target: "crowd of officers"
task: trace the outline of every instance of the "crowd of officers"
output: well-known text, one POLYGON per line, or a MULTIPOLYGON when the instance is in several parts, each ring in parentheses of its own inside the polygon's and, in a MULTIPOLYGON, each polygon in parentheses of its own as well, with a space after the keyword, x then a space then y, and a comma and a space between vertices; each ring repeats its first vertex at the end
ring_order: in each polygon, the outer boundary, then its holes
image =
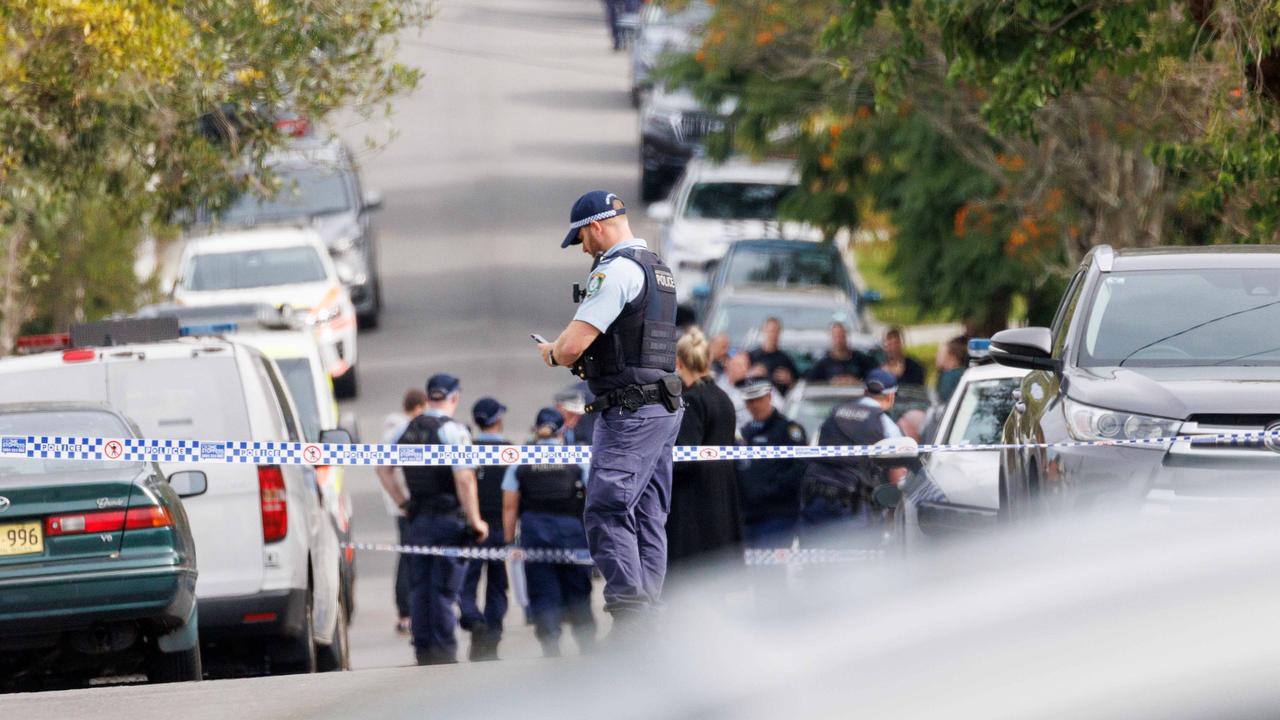
MULTIPOLYGON (((875 486, 900 480, 905 468, 881 469, 863 457, 678 463, 674 471, 667 531, 669 563, 676 583, 691 560, 719 555, 740 558, 742 548, 768 549, 832 543, 832 538, 812 539, 808 531, 874 529, 884 514, 871 497, 875 486)), ((457 661, 457 627, 470 633, 469 659, 496 660, 511 595, 516 597, 548 657, 560 655, 562 630, 567 623, 581 652, 595 648, 596 624, 591 605, 592 569, 581 565, 524 562, 510 577, 502 560, 463 560, 435 555, 402 554, 396 576, 397 631, 412 636, 420 665, 457 661)), ((577 465, 378 468, 389 510, 398 520, 402 544, 417 546, 533 547, 583 550, 588 547, 583 521, 587 467, 577 465)), ((777 345, 782 323, 770 317, 762 329, 761 347, 739 352, 709 341, 697 327, 686 328, 677 344, 676 370, 684 387, 684 412, 676 444, 722 446, 737 444, 765 447, 811 444, 804 428, 781 413, 778 402, 796 381, 795 365, 777 345)), ((923 368, 901 354, 901 331, 889 330, 880 361, 848 347, 845 327, 832 326, 832 348, 805 377, 862 384, 866 394, 836 407, 820 428, 819 445, 865 445, 903 434, 890 415, 900 382, 923 379, 923 368)), ((507 408, 495 398, 482 397, 470 407, 471 428, 458 419, 462 383, 449 374, 430 377, 425 389, 406 392, 401 410, 385 419, 384 441, 405 444, 520 444, 507 434, 507 408)), ((524 443, 590 445, 593 417, 584 410, 593 398, 583 382, 556 394, 553 405, 540 410, 524 443)), ((840 535, 856 545, 876 534, 851 532, 840 535)))

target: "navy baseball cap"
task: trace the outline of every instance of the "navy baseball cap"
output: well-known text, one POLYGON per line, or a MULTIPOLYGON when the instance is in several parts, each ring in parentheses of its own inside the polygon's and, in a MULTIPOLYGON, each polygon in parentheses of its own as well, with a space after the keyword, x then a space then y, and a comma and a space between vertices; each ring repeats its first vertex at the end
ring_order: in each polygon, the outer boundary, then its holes
POLYGON ((737 386, 744 400, 752 400, 770 396, 773 390, 772 383, 766 378, 747 378, 740 382, 737 386))
POLYGON ((564 417, 556 408, 550 407, 546 407, 539 411, 536 418, 535 427, 539 427, 549 426, 553 428, 553 432, 557 432, 564 426, 564 417))
POLYGON ((621 200, 616 194, 601 190, 595 190, 582 195, 573 205, 570 217, 570 230, 561 244, 562 249, 581 242, 578 236, 579 230, 592 222, 604 220, 627 213, 625 207, 614 208, 614 203, 622 204, 621 200))
POLYGON ((472 412, 472 417, 476 424, 482 428, 491 426, 501 419, 507 410, 507 407, 491 397, 484 397, 479 400, 473 405, 472 412))
POLYGON ((430 400, 435 401, 440 401, 444 400, 451 394, 460 390, 460 381, 455 377, 446 373, 438 373, 429 378, 426 385, 426 391, 430 400))
POLYGON ((895 392, 898 386, 898 379, 891 373, 882 369, 875 369, 868 372, 864 380, 868 395, 882 395, 895 392))

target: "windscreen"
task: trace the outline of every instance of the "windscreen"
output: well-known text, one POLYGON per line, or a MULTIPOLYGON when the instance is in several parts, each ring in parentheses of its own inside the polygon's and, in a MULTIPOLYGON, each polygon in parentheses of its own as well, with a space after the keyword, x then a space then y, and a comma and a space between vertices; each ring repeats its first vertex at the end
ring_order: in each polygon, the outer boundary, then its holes
POLYGON ((732 343, 739 346, 755 330, 761 327, 766 317, 783 317, 782 345, 787 345, 787 335, 789 331, 827 332, 833 322, 850 323, 849 313, 843 310, 829 307, 781 307, 771 304, 743 303, 722 305, 715 313, 709 326, 711 336, 727 333, 732 343))
POLYGON ((778 218, 780 203, 796 188, 792 184, 778 184, 724 182, 697 183, 690 191, 685 210, 685 217, 694 219, 731 220, 774 220, 778 218))
POLYGON ((190 269, 186 276, 186 288, 193 291, 218 291, 319 282, 326 280, 325 267, 317 251, 309 245, 237 252, 203 254, 192 257, 190 269))
POLYGON ((320 433, 322 429, 314 378, 310 361, 304 357, 276 360, 301 421, 304 435, 309 442, 318 442, 320 433))
POLYGON ((324 167, 306 167, 302 168, 273 168, 274 172, 281 182, 278 190, 272 197, 265 197, 253 192, 242 193, 225 209, 218 213, 220 220, 233 224, 259 223, 295 219, 346 211, 353 207, 348 184, 342 172, 334 168, 324 167))
POLYGON ((1001 441, 1004 425, 1013 407, 1013 392, 1018 386, 1021 380, 1014 378, 973 381, 968 383, 947 436, 946 444, 993 444, 1001 441))
POLYGON ((1095 294, 1086 325, 1078 363, 1084 367, 1164 367, 1280 365, 1280 269, 1200 269, 1121 272, 1105 275, 1095 294))
MULTIPOLYGON (((77 410, 63 411, 45 411, 0 413, 0 435, 66 436, 96 438, 124 438, 133 436, 133 432, 114 415, 104 412, 77 410)), ((54 473, 88 472, 103 469, 103 462, 84 460, 48 458, 0 458, 0 476, 10 475, 34 475, 54 473)), ((135 466, 141 463, 128 463, 135 466)))
POLYGON ((729 286, 744 284, 766 284, 783 287, 790 286, 823 286, 846 289, 845 275, 836 255, 825 247, 815 244, 812 248, 796 249, 754 249, 732 253, 725 271, 725 283, 729 286))

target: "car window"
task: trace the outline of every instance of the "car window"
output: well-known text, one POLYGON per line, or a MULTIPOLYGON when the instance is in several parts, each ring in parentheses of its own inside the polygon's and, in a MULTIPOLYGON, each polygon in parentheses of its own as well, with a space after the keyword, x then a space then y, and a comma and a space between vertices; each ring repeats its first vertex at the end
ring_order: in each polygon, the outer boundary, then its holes
POLYGON ((232 357, 200 357, 196 358, 149 359, 109 364, 108 380, 110 403, 138 424, 145 438, 250 441, 248 418, 239 374, 232 357))
POLYGON ((355 206, 347 173, 337 168, 318 166, 316 167, 272 168, 281 183, 276 193, 270 197, 264 197, 254 192, 246 192, 239 195, 224 209, 217 213, 218 219, 233 224, 278 221, 310 217, 352 210, 355 206))
POLYGON ((1020 378, 1002 378, 1001 379, 977 380, 967 383, 945 441, 946 444, 991 444, 1001 442, 1004 424, 1010 414, 1014 402, 1012 393, 1020 385, 1020 378))
POLYGON ((310 246, 297 246, 236 252, 199 254, 192 257, 184 288, 194 291, 221 291, 295 284, 321 282, 327 279, 325 266, 316 249, 310 246))
POLYGON ((728 182, 706 182, 693 185, 684 206, 684 217, 692 219, 734 220, 774 220, 778 218, 779 207, 783 200, 794 190, 795 186, 788 184, 775 184, 728 182))
POLYGON ((286 437, 292 441, 301 441, 301 437, 298 422, 290 408, 294 406, 290 401, 290 395, 272 366, 272 361, 264 356, 260 356, 259 359, 261 371, 274 394, 282 415, 286 431, 286 437))
POLYGON ((322 428, 319 408, 315 388, 315 382, 310 361, 306 358, 288 358, 275 361, 280 370, 298 413, 306 441, 317 442, 322 428))
POLYGON ((1053 347, 1052 352, 1054 357, 1061 357, 1061 353, 1065 345, 1067 335, 1083 289, 1085 273, 1081 271, 1074 276, 1056 312, 1051 331, 1053 339, 1053 347))
POLYGON ((783 287, 792 286, 824 286, 847 290, 847 277, 838 255, 822 245, 815 244, 813 248, 795 249, 751 249, 732 253, 724 265, 723 282, 726 286, 745 284, 765 284, 783 287))
POLYGON ((1085 367, 1132 367, 1223 366, 1280 366, 1280 269, 1255 268, 1114 272, 1103 277, 1090 307, 1078 363, 1085 367))
MULTIPOLYGON (((0 414, 0 435, 69 436, 95 438, 122 438, 133 437, 133 431, 117 417, 107 412, 74 410, 57 411, 42 410, 29 412, 13 412, 0 414)), ((0 476, 31 475, 58 473, 89 472, 103 469, 103 463, 97 461, 55 458, 0 458, 0 476)), ((136 467, 142 463, 125 463, 136 467)))

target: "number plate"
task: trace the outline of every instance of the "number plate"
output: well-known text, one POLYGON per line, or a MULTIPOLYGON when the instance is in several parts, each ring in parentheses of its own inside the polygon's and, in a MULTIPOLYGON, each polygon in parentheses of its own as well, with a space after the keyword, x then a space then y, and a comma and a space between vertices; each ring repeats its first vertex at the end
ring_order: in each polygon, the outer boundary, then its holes
POLYGON ((14 523, 0 524, 0 557, 42 553, 44 548, 43 541, 43 529, 40 520, 14 523))

